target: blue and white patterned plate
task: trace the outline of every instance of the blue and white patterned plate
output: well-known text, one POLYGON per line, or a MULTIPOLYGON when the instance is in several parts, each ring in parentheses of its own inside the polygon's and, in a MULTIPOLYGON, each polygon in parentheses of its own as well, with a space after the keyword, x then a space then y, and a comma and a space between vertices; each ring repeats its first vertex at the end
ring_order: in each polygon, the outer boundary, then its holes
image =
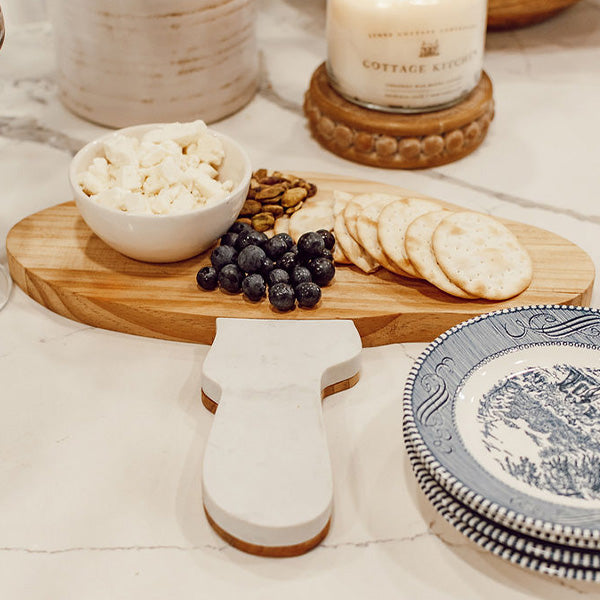
POLYGON ((531 306, 508 309, 480 316, 454 327, 434 341, 417 360, 407 380, 404 403, 404 433, 407 444, 414 448, 423 465, 443 488, 472 509, 504 526, 551 542, 595 549, 600 548, 600 310, 570 306, 531 306))
POLYGON ((460 532, 483 548, 505 559, 524 567, 549 574, 572 579, 591 581, 600 581, 600 551, 590 551, 541 541, 536 538, 517 533, 473 512, 466 506, 440 487, 420 461, 418 455, 411 446, 407 446, 407 451, 415 477, 425 495, 442 516, 460 532))

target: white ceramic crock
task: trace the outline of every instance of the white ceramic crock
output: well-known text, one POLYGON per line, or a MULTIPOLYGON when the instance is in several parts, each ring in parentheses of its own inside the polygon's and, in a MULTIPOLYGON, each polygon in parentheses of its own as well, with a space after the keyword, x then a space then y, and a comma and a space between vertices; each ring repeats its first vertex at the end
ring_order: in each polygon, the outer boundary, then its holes
POLYGON ((253 97, 257 86, 258 60, 255 27, 256 0, 48 0, 48 7, 55 34, 59 91, 62 102, 75 113, 92 121, 111 127, 121 127, 150 122, 188 121, 198 119, 213 122, 237 111, 253 97))

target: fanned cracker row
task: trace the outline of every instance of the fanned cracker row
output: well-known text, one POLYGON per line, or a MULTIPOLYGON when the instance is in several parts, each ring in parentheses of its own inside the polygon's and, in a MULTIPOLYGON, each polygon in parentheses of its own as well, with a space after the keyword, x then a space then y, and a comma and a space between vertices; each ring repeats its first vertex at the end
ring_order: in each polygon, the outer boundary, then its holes
MULTIPOLYGON (((334 204, 333 202, 334 225, 335 227, 335 219, 338 215, 343 213, 348 202, 352 200, 353 195, 349 193, 337 190, 334 190, 333 194, 334 204)), ((333 251, 333 257, 335 262, 339 264, 352 264, 352 262, 345 254, 340 243, 336 241, 333 251)))
POLYGON ((441 205, 433 201, 419 198, 402 198, 385 206, 379 215, 378 230, 378 239, 384 252, 388 259, 402 270, 415 277, 420 277, 408 258, 404 244, 406 231, 411 222, 420 215, 440 209, 441 205))
POLYGON ((426 213, 413 220, 407 228, 405 238, 405 248, 409 259, 421 276, 430 283, 448 294, 462 298, 474 298, 474 296, 468 293, 450 281, 438 264, 432 245, 432 235, 441 221, 452 213, 446 209, 426 213))
POLYGON ((347 230, 351 236, 357 243, 362 244, 359 238, 357 228, 357 222, 359 214, 367 207, 372 204, 382 201, 390 202, 399 198, 398 196, 393 196, 388 194, 374 193, 364 194, 354 196, 346 205, 344 209, 344 218, 347 230))
POLYGON ((382 196, 378 200, 364 207, 359 214, 356 222, 356 226, 359 242, 371 257, 387 270, 402 276, 413 277, 401 269, 390 261, 383 251, 379 242, 378 235, 378 227, 379 217, 382 210, 386 205, 399 198, 396 196, 377 195, 382 196))
POLYGON ((530 285, 533 275, 533 269, 530 256, 513 233, 505 226, 494 218, 482 214, 469 211, 460 211, 445 217, 436 228, 432 237, 432 246, 437 262, 450 281, 474 296, 496 301, 508 299, 524 291, 530 285))
POLYGON ((347 230, 344 218, 344 214, 341 212, 335 217, 334 234, 336 241, 336 245, 339 244, 345 256, 356 266, 367 273, 371 273, 378 269, 380 265, 355 241, 347 230))

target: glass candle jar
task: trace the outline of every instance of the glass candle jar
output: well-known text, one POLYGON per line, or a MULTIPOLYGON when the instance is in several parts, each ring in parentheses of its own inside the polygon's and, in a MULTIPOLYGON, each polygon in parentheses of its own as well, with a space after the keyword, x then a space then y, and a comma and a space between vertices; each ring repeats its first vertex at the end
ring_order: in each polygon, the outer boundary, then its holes
POLYGON ((487 0, 327 0, 327 70, 331 84, 336 91, 351 102, 381 111, 415 113, 442 109, 458 103, 479 83, 482 68, 486 30, 487 0))

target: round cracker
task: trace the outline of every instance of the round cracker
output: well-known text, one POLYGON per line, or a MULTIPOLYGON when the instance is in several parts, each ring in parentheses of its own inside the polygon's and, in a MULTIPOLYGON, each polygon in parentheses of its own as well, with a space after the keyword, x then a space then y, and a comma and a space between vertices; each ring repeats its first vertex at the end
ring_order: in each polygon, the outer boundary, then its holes
POLYGON ((405 249, 411 263, 423 278, 441 290, 451 295, 462 298, 473 298, 476 297, 468 293, 449 280, 438 264, 432 246, 432 236, 439 223, 447 216, 451 214, 449 210, 443 209, 426 213, 413 220, 407 228, 405 236, 405 249))
POLYGON ((289 233, 289 223, 290 217, 287 215, 283 215, 276 219, 273 228, 274 234, 285 233, 289 233))
MULTIPOLYGON (((334 219, 339 214, 343 213, 344 210, 349 201, 353 199, 353 194, 338 190, 333 190, 333 196, 334 200, 333 209, 334 219)), ((336 239, 336 243, 332 252, 333 256, 334 262, 340 264, 352 264, 352 262, 345 254, 340 244, 336 239)))
POLYGON ((408 257, 404 245, 406 230, 412 221, 421 215, 441 208, 440 204, 432 200, 417 198, 402 198, 385 206, 380 213, 378 224, 378 237, 381 247, 388 258, 401 269, 415 277, 419 276, 408 257))
POLYGON ((339 213, 335 218, 335 222, 333 231, 336 239, 336 244, 339 244, 345 256, 356 266, 368 274, 378 269, 380 265, 351 237, 346 227, 343 213, 339 213))
POLYGON ((323 229, 331 231, 334 225, 333 204, 333 199, 328 198, 321 201, 316 201, 309 204, 305 203, 302 207, 290 216, 289 225, 289 234, 296 243, 301 235, 307 232, 323 229))
POLYGON ((357 222, 358 216, 364 208, 374 203, 386 200, 388 203, 399 198, 388 194, 378 193, 371 193, 369 194, 363 194, 355 196, 348 202, 344 210, 344 218, 348 232, 357 243, 361 244, 357 230, 357 222))
POLYGON ((343 212, 345 208, 349 201, 351 201, 354 196, 352 194, 338 190, 333 190, 333 196, 334 202, 333 209, 334 217, 343 212))
POLYGON ((460 211, 445 217, 436 228, 432 237, 432 247, 438 264, 451 281, 472 295, 491 300, 503 300, 513 297, 525 290, 531 282, 533 275, 532 261, 528 253, 513 233, 504 225, 492 217, 479 213, 468 211, 460 211))
POLYGON ((334 262, 340 264, 352 264, 352 262, 345 254, 342 249, 340 244, 336 242, 332 252, 334 262))
POLYGON ((387 270, 402 276, 413 277, 389 260, 383 251, 378 239, 378 224, 379 216, 383 208, 392 201, 398 198, 394 196, 389 196, 372 203, 363 208, 356 221, 356 226, 359 242, 368 254, 376 261, 387 270))

